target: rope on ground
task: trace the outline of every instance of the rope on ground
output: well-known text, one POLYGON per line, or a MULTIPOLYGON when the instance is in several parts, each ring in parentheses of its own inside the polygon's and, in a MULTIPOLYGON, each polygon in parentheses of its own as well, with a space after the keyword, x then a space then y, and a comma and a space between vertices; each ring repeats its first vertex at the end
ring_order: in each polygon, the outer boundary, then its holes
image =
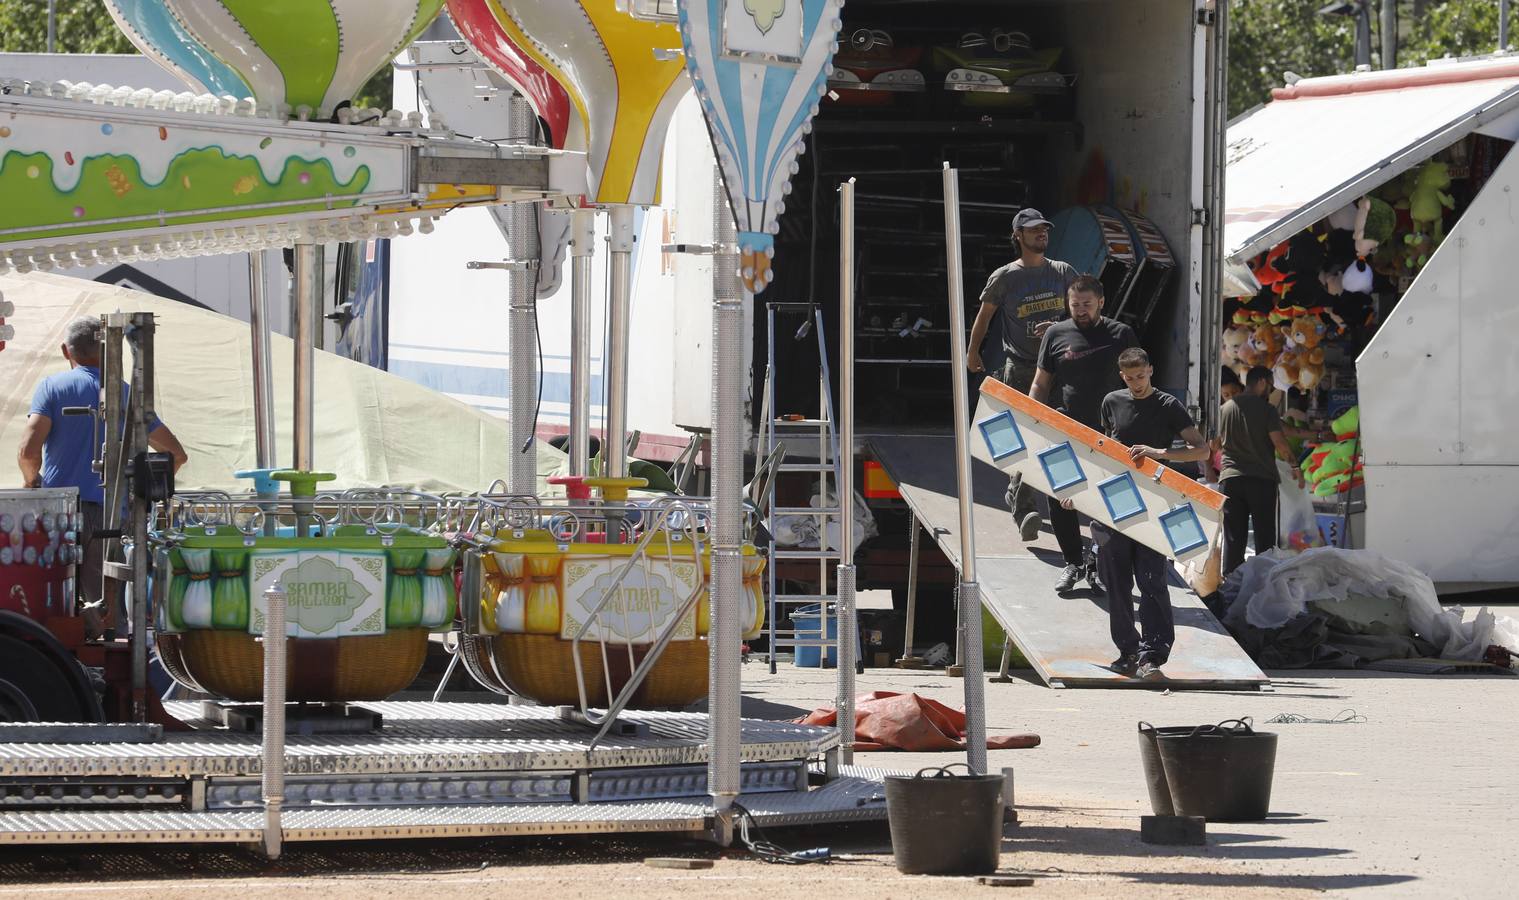
POLYGON ((1348 708, 1343 710, 1333 718, 1326 719, 1312 717, 1294 713, 1280 713, 1266 722, 1266 724, 1358 724, 1367 722, 1367 717, 1358 713, 1353 709, 1348 708))
POLYGON ((739 840, 762 862, 791 865, 817 863, 828 863, 831 859, 831 854, 828 848, 818 848, 794 852, 788 851, 765 838, 763 831, 752 813, 739 803, 735 802, 731 806, 737 814, 738 834, 739 840))

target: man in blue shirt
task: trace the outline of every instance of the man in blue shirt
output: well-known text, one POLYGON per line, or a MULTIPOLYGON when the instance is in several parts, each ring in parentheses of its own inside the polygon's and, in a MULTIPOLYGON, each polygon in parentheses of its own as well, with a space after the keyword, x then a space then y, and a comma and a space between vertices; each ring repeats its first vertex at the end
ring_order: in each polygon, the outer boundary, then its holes
MULTIPOLYGON (((18 456, 23 483, 27 487, 77 487, 84 526, 79 538, 85 552, 77 581, 88 621, 103 614, 104 622, 91 622, 107 629, 114 627, 115 608, 100 609, 99 603, 103 594, 103 546, 92 534, 102 528, 104 492, 100 479, 90 468, 99 447, 95 444, 96 418, 84 415, 64 416, 63 409, 80 406, 98 411, 101 389, 99 332, 102 324, 97 317, 85 316, 70 322, 61 351, 71 370, 45 377, 36 387, 18 456)), ((172 454, 176 471, 188 460, 185 452, 173 433, 155 417, 150 427, 149 444, 152 449, 172 454)))

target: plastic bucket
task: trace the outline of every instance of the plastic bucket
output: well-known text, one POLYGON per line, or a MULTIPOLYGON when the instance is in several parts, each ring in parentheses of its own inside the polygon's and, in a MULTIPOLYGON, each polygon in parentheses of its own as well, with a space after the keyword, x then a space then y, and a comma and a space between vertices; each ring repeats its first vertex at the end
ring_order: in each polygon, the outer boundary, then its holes
POLYGON ((1211 822, 1261 821, 1268 816, 1277 745, 1277 734, 1255 732, 1247 720, 1234 720, 1215 726, 1199 726, 1186 734, 1167 733, 1170 729, 1163 730, 1155 737, 1175 816, 1200 816, 1211 822))
POLYGON ((1181 726, 1157 728, 1142 720, 1138 725, 1140 751, 1147 788, 1154 816, 1170 816, 1175 814, 1169 787, 1159 753, 1157 737, 1162 734, 1188 735, 1196 731, 1196 726, 1181 726))
MULTIPOLYGON (((821 620, 822 607, 817 604, 800 607, 791 613, 791 619, 795 633, 797 640, 818 640, 823 638, 821 620)), ((794 664, 799 667, 819 668, 822 660, 822 648, 818 646, 799 646, 795 648, 794 664)), ((830 605, 826 640, 836 641, 838 622, 835 606, 830 605)), ((834 668, 837 664, 837 649, 836 644, 827 648, 827 665, 834 668)))
POLYGON ((1004 815, 1002 775, 952 775, 948 767, 924 769, 913 776, 888 776, 885 781, 888 818, 896 867, 902 874, 952 875, 992 874, 999 866, 1004 815))

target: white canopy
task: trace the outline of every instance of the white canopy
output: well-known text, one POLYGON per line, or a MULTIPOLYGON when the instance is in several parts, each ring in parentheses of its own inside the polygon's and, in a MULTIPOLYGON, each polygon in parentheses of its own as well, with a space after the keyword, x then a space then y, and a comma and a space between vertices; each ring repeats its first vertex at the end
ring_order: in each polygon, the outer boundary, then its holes
MULTIPOLYGON (((176 480, 182 489, 248 490, 250 485, 232 478, 234 470, 255 468, 249 328, 244 322, 133 290, 50 274, 0 276, 0 293, 15 304, 15 338, 0 353, 0 487, 19 487, 20 474, 13 461, 36 384, 44 375, 67 368, 59 350, 67 324, 78 316, 117 311, 155 314, 156 411, 184 445, 191 459, 176 480)), ((317 353, 315 462, 318 468, 339 475, 334 487, 393 485, 434 492, 483 490, 506 473, 509 440, 506 422, 403 379, 335 355, 317 353)), ((275 382, 278 459, 288 460, 291 446, 292 341, 275 334, 271 343, 275 382)), ((551 493, 542 479, 568 469, 565 455, 540 442, 538 454, 539 494, 551 493)))
POLYGON ((1474 131, 1512 139, 1519 133, 1519 58, 1496 58, 1465 62, 1436 62, 1423 67, 1308 79, 1275 91, 1273 101, 1229 126, 1223 247, 1227 259, 1244 261, 1387 182, 1474 131))

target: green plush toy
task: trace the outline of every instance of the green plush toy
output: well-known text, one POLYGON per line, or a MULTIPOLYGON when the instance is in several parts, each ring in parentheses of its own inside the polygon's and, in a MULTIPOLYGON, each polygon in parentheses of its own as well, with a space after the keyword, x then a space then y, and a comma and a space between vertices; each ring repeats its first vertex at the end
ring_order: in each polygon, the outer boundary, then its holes
POLYGON ((1357 404, 1330 422, 1331 429, 1336 438, 1343 441, 1358 435, 1359 431, 1359 408, 1357 404))
POLYGON ((1409 213, 1416 231, 1432 235, 1434 244, 1438 245, 1443 238, 1443 222, 1444 210, 1454 209, 1454 198, 1444 191, 1452 185, 1448 164, 1438 161, 1431 161, 1419 169, 1409 199, 1409 213))

